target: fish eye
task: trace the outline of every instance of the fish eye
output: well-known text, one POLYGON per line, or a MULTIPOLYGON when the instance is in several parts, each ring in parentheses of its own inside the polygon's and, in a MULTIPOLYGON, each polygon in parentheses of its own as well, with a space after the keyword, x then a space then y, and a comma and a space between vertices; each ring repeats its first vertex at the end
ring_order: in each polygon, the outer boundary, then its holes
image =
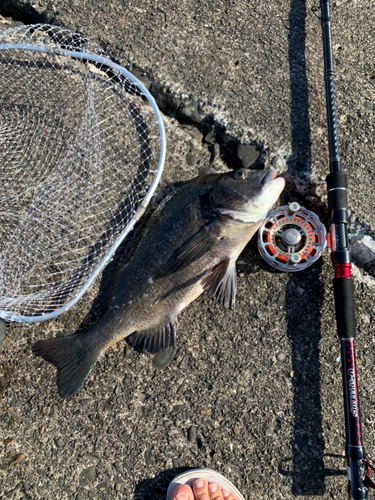
POLYGON ((233 175, 234 179, 238 180, 242 180, 246 179, 247 175, 247 171, 244 169, 240 169, 236 171, 235 171, 233 175))

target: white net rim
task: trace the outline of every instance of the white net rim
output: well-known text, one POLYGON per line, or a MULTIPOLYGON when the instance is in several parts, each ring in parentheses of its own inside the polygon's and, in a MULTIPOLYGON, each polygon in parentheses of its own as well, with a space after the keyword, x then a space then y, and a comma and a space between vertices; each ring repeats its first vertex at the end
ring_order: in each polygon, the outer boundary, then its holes
POLYGON ((31 50, 48 53, 52 53, 57 55, 83 59, 104 65, 119 72, 137 86, 151 106, 156 117, 156 121, 160 135, 160 154, 156 172, 148 191, 141 203, 128 224, 120 234, 84 284, 68 303, 54 311, 35 316, 24 316, 1 310, 0 311, 0 319, 10 322, 29 323, 35 323, 50 320, 69 310, 78 302, 112 258, 117 249, 139 219, 140 219, 153 195, 161 177, 164 166, 166 153, 166 137, 163 118, 154 98, 141 81, 124 68, 105 57, 83 51, 72 51, 59 48, 20 43, 8 43, 4 44, 0 44, 0 50, 31 50))

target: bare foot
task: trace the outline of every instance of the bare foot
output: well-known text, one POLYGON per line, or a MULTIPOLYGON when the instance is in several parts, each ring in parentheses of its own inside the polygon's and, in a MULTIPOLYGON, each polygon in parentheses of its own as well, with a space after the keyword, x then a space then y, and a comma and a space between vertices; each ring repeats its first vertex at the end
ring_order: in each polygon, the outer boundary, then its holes
POLYGON ((209 483, 204 479, 197 479, 193 485, 193 491, 189 485, 180 485, 176 487, 173 491, 171 496, 171 500, 239 500, 234 495, 225 490, 221 490, 220 486, 215 483, 209 483))

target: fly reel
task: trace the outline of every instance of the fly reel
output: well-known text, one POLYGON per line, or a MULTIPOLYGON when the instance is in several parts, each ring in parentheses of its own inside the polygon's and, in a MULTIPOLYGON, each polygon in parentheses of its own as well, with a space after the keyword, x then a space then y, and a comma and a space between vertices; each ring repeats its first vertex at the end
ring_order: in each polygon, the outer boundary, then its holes
POLYGON ((305 269, 314 263, 320 256, 326 245, 326 230, 316 214, 302 207, 298 203, 294 202, 287 206, 282 206, 270 213, 260 228, 258 234, 258 248, 263 259, 273 267, 279 270, 287 272, 295 272, 305 269))

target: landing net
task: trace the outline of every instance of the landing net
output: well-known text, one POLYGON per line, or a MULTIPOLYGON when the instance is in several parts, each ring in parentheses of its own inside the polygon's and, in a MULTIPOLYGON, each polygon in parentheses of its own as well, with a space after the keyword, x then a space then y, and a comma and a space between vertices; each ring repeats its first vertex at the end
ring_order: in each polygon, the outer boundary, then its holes
POLYGON ((118 246, 143 212, 159 180, 165 157, 165 135, 161 116, 152 96, 134 76, 110 60, 101 49, 81 35, 53 26, 34 24, 0 32, 0 318, 10 321, 33 322, 51 318, 70 308, 83 294, 110 259, 118 246))

